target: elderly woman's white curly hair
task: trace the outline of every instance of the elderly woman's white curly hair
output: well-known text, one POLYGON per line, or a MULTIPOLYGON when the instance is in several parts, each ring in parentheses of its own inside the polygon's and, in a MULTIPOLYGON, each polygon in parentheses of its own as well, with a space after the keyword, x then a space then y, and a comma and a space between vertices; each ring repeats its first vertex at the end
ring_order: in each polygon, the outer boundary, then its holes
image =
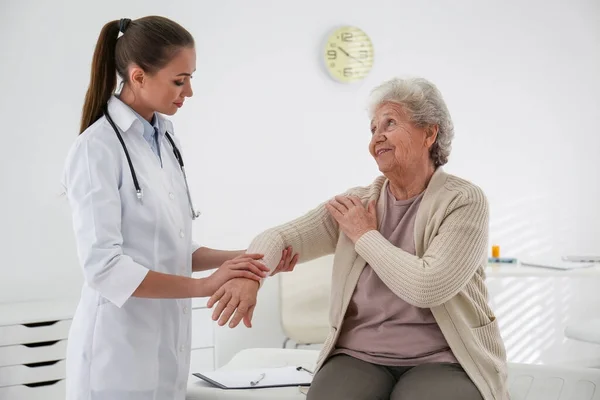
POLYGON ((369 118, 373 117, 377 108, 383 103, 390 102, 401 105, 408 114, 412 122, 419 127, 438 125, 439 129, 436 140, 430 151, 430 156, 436 167, 446 164, 451 151, 451 143, 454 136, 454 127, 447 107, 440 92, 434 84, 423 78, 394 78, 373 89, 369 102, 369 118))

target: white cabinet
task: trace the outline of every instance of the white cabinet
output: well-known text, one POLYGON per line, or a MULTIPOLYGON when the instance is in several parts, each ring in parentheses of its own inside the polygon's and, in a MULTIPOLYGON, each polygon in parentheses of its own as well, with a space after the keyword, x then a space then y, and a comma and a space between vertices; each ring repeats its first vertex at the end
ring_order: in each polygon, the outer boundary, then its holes
POLYGON ((49 300, 45 301, 0 304, 0 400, 16 400, 20 399, 35 400, 39 399, 50 400, 61 400, 65 398, 65 388, 64 381, 66 373, 65 367, 66 343, 71 321, 77 302, 73 300, 49 300))
POLYGON ((54 341, 38 343, 33 343, 4 346, 0 347, 0 367, 24 364, 29 364, 59 360, 63 359, 66 352, 66 340, 57 340, 59 341, 54 341))
MULTIPOLYGON (((65 364, 67 341, 69 330, 77 303, 76 299, 0 304, 0 400, 64 400, 66 371, 65 364)), ((191 315, 192 335, 190 353, 190 373, 215 370, 215 335, 214 323, 211 318, 212 310, 206 308, 207 299, 192 299, 192 311, 191 315)), ((193 276, 200 277, 209 273, 200 273, 193 276)), ((197 379, 191 375, 189 379, 197 379)))
POLYGON ((5 400, 65 400, 65 380, 59 380, 41 386, 31 385, 21 385, 4 387, 0 387, 0 399, 5 400))
MULTIPOLYGON (((191 346, 190 373, 210 371, 215 369, 215 323, 211 318, 213 310, 206 308, 208 298, 196 298, 192 300, 192 335, 191 346)), ((208 276, 213 271, 205 271, 207 272, 194 273, 192 277, 197 278, 208 276)), ((189 380, 198 379, 190 376, 189 380)))
POLYGON ((214 334, 213 323, 211 319, 212 310, 204 308, 200 308, 192 310, 192 332, 191 349, 214 348, 214 334))
POLYGON ((66 339, 70 328, 71 320, 54 320, 44 321, 37 323, 25 322, 22 324, 16 325, 0 326, 0 346, 15 345, 26 343, 36 343, 57 340, 66 339))
POLYGON ((0 367, 0 387, 4 387, 16 385, 28 385, 61 380, 65 378, 65 359, 57 361, 44 362, 29 364, 25 364, 0 367))
MULTIPOLYGON (((198 372, 213 371, 215 368, 215 359, 214 348, 206 348, 202 349, 198 349, 192 350, 191 354, 190 373, 198 372)), ((197 379, 192 376, 191 375, 190 380, 197 379)))

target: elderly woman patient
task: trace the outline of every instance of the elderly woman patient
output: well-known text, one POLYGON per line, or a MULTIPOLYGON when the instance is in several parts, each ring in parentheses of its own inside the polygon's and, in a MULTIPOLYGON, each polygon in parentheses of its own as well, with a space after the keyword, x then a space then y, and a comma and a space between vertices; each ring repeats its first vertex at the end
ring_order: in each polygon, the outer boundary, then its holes
MULTIPOLYGON (((406 400, 507 400, 505 349, 494 314, 488 305, 484 273, 487 257, 488 225, 488 205, 482 189, 467 181, 444 172, 442 166, 447 162, 454 133, 452 121, 442 96, 433 84, 423 79, 393 79, 374 89, 372 97, 369 150, 383 175, 368 186, 354 188, 322 204, 302 217, 262 233, 252 242, 248 252, 265 254, 264 263, 273 269, 278 263, 283 249, 290 245, 300 253, 299 263, 335 252, 330 309, 330 332, 321 353, 308 399, 326 400, 377 399, 406 400)), ((236 279, 224 285, 209 301, 210 306, 218 302, 213 317, 223 324, 236 312, 229 326, 236 326, 243 317, 249 326, 259 284, 248 280, 236 279)))

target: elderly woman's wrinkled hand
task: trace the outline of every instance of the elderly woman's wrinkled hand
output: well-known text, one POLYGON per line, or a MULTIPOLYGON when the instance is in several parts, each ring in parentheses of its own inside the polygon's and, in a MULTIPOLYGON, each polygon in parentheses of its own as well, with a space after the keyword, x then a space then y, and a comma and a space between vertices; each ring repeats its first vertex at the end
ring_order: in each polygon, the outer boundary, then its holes
POLYGON ((243 320, 245 325, 250 328, 254 309, 255 308, 259 286, 259 282, 244 278, 236 278, 228 281, 212 295, 207 304, 208 308, 212 308, 216 304, 212 317, 221 326, 225 325, 230 319, 229 327, 234 328, 243 320))
MULTIPOLYGON (((234 329, 242 320, 248 328, 252 327, 251 323, 256 302, 259 283, 247 278, 240 279, 231 279, 221 286, 210 298, 207 304, 208 308, 212 308, 216 304, 212 317, 221 326, 225 325, 230 319, 229 327, 234 329)), ((278 265, 270 274, 271 277, 281 272, 292 272, 299 258, 299 253, 294 254, 292 246, 289 246, 282 251, 282 256, 278 265)))
POLYGON ((337 221, 343 233, 345 233, 352 242, 356 243, 363 234, 372 230, 377 230, 377 220, 375 202, 371 201, 366 208, 357 196, 337 196, 333 199, 325 206, 329 212, 337 221))

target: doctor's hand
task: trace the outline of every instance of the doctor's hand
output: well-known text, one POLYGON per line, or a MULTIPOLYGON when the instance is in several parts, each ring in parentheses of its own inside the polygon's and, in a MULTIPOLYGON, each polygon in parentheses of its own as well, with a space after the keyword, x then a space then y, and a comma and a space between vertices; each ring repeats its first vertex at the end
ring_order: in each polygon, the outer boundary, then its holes
MULTIPOLYGON (((208 308, 212 308, 216 304, 212 317, 221 326, 225 325, 230 319, 229 327, 234 328, 243 320, 246 327, 252 327, 251 322, 257 299, 257 293, 260 285, 256 281, 243 278, 238 279, 233 279, 227 282, 212 295, 207 304, 208 308)), ((290 245, 282 251, 282 255, 280 261, 271 274, 272 276, 280 272, 289 272, 293 271, 299 256, 296 252, 292 257, 293 249, 290 245)))
POLYGON ((259 283, 254 280, 243 278, 237 278, 229 281, 216 291, 209 300, 207 304, 208 308, 212 308, 216 303, 217 305, 212 314, 212 319, 222 326, 233 316, 229 324, 230 329, 236 327, 243 318, 245 327, 252 327, 251 322, 257 298, 259 283))
POLYGON ((264 257, 260 254, 244 254, 225 262, 212 274, 206 278, 200 279, 202 288, 203 297, 211 296, 228 281, 237 278, 243 278, 248 280, 258 286, 258 282, 267 275, 270 270, 262 262, 258 261, 264 257))

